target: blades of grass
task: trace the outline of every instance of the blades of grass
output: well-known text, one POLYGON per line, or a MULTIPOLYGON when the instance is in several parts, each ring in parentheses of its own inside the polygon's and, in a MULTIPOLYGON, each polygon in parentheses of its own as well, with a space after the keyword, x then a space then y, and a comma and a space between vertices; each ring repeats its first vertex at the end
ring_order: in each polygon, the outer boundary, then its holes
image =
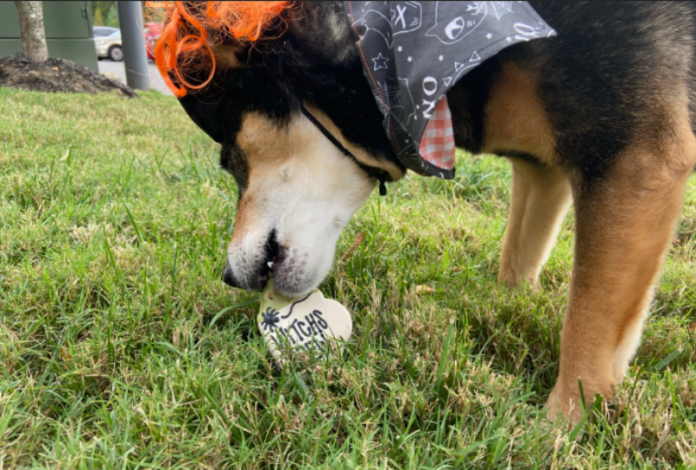
MULTIPOLYGON (((455 468, 471 468, 465 465, 465 459, 474 453, 479 451, 482 446, 488 446, 489 441, 497 438, 499 434, 495 434, 479 441, 471 444, 462 448, 456 450, 457 459, 455 463, 455 468)), ((446 447, 438 444, 433 445, 443 450, 451 450, 446 447)))
POLYGON ((569 439, 568 437, 569 442, 571 442, 575 441, 578 435, 582 430, 587 423, 589 419, 590 415, 590 413, 586 412, 584 412, 584 416, 571 432, 569 434, 569 439))
POLYGON ((163 173, 162 170, 162 164, 166 159, 168 152, 169 154, 170 147, 168 146, 164 151, 159 159, 155 155, 154 159, 157 169, 158 172, 163 173))
POLYGON ((492 466, 501 459, 509 441, 509 436, 505 435, 501 433, 497 437, 493 443, 493 450, 489 464, 492 466))
POLYGON ((635 378, 632 385, 626 404, 624 411, 623 422, 624 427, 628 427, 628 421, 629 411, 637 384, 638 384, 638 380, 640 376, 641 370, 640 366, 636 365, 634 372, 635 378))
POLYGON ((124 206, 131 224, 133 227, 136 233, 136 235, 140 244, 142 244, 143 240, 141 232, 137 223, 134 217, 127 204, 124 201, 124 206))
POLYGON ((67 166, 70 167, 71 163, 71 147, 68 147, 61 158, 58 160, 62 162, 65 161, 67 166))
POLYGON ((450 408, 445 408, 443 412, 444 416, 440 416, 439 420, 439 424, 436 428, 434 442, 437 443, 443 444, 445 433, 447 426, 447 419, 450 413, 450 408))
POLYGON ((112 339, 112 325, 110 321, 107 331, 107 354, 108 362, 110 367, 115 367, 116 361, 116 357, 115 350, 112 339))
POLYGON ((436 377, 436 392, 438 396, 442 399, 443 379, 444 372, 447 366, 447 362, 449 351, 451 338, 454 330, 454 326, 453 322, 450 322, 448 330, 447 335, 444 342, 436 377))
POLYGON ((373 315, 367 315, 367 325, 365 329, 366 335, 364 340, 363 347, 360 356, 360 365, 364 365, 366 361, 368 350, 370 345, 369 334, 373 327, 373 315))
POLYGON ((58 159, 57 155, 51 159, 51 161, 48 178, 48 186, 50 187, 51 184, 53 179, 54 170, 58 159))
POLYGON ((130 181, 132 173, 132 170, 136 159, 136 155, 133 155, 128 168, 126 176, 126 180, 124 184, 122 186, 122 191, 124 195, 128 193, 128 188, 130 181))
POLYGON ((680 423, 678 417, 677 400, 677 396, 675 392, 673 375, 670 370, 664 375, 667 375, 670 393, 671 397, 672 417, 674 432, 679 433, 681 428, 680 423))
POLYGON ((586 400, 582 383, 582 381, 579 377, 578 382, 579 388, 582 405, 583 412, 587 413, 588 409, 587 410, 586 400))
POLYGON ((411 359, 411 355, 407 349, 405 345, 403 340, 404 336, 401 325, 401 322, 397 321, 396 323, 397 333, 396 338, 401 348, 402 354, 406 361, 406 369, 408 373, 412 380, 416 380, 418 376, 418 370, 414 365, 411 359))
MULTIPOLYGON (((202 180, 205 178, 202 178, 198 170, 196 163, 194 151, 190 147, 187 153, 186 157, 193 172, 196 178, 196 180, 202 180)), ((183 153, 182 151, 182 155, 183 157, 183 153)))
MULTIPOLYGON (((403 436, 407 436, 411 435, 409 433, 411 428, 415 422, 417 417, 417 413, 415 407, 413 407, 411 411, 411 415, 409 419, 409 421, 402 435, 403 436)), ((418 433, 417 429, 414 433, 418 433)))
POLYGON ((102 228, 102 231, 104 239, 104 247, 107 257, 109 263, 113 269, 116 276, 117 281, 122 290, 123 290, 122 272, 116 263, 115 258, 111 249, 106 232, 105 228, 102 228))
POLYGON ((196 385, 199 390, 205 397, 229 430, 231 428, 231 424, 229 420, 222 409, 219 404, 211 395, 206 388, 199 383, 195 382, 196 385))
POLYGON ((208 325, 209 328, 212 328, 219 319, 226 313, 230 311, 234 310, 250 305, 254 304, 259 303, 259 299, 252 299, 243 302, 237 303, 231 306, 225 308, 219 311, 213 318, 208 325))
POLYGON ((176 284, 176 279, 178 274, 179 248, 179 236, 178 232, 175 236, 174 245, 174 253, 172 258, 172 262, 170 271, 170 275, 172 283, 172 290, 176 284))
POLYGON ((682 352, 681 349, 676 349, 666 357, 660 361, 654 366, 654 370, 656 371, 660 371, 666 367, 671 362, 676 358, 681 355, 682 352))
POLYGON ((153 342, 154 345, 162 347, 172 352, 173 352, 180 357, 184 359, 187 359, 187 355, 183 352, 171 344, 166 342, 153 342))
POLYGON ((32 323, 28 330, 27 329, 26 336, 27 338, 31 337, 34 333, 40 326, 44 324, 46 317, 43 317, 43 316, 38 319, 32 323))
POLYGON ((591 411, 598 416, 602 416, 602 408, 603 398, 601 394, 597 393, 594 398, 591 408, 591 411))
POLYGON ((311 398, 310 394, 309 389, 300 374, 298 374, 294 366, 290 368, 293 377, 295 381, 298 385, 301 392, 301 397, 303 401, 307 402, 311 398))

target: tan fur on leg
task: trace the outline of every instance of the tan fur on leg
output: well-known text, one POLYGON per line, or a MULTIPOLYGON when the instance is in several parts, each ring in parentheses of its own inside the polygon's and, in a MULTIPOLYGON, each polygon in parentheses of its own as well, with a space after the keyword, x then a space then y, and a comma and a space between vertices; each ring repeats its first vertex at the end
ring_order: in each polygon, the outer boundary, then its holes
POLYGON ((642 142, 620 156, 615 166, 602 180, 587 187, 578 181, 573 183, 576 212, 576 238, 575 259, 569 295, 569 302, 562 333, 559 375, 547 405, 552 417, 560 412, 576 423, 582 417, 578 379, 582 380, 586 403, 591 403, 596 392, 608 399, 612 397, 616 386, 622 379, 629 361, 638 345, 646 310, 650 302, 660 266, 670 244, 682 203, 685 185, 696 159, 696 140, 685 118, 669 135, 665 134, 659 144, 642 142))
POLYGON ((559 168, 537 165, 520 160, 513 159, 512 197, 509 217, 504 239, 501 257, 499 280, 512 287, 522 282, 535 283, 543 264, 549 256, 565 214, 572 200, 569 181, 559 168))

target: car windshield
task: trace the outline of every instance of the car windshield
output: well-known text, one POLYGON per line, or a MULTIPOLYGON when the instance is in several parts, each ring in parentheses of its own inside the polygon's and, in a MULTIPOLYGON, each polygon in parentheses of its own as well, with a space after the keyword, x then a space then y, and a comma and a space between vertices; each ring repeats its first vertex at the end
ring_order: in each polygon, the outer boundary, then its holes
POLYGON ((120 35, 120 30, 116 29, 108 28, 103 28, 95 27, 94 30, 94 38, 116 37, 120 35))

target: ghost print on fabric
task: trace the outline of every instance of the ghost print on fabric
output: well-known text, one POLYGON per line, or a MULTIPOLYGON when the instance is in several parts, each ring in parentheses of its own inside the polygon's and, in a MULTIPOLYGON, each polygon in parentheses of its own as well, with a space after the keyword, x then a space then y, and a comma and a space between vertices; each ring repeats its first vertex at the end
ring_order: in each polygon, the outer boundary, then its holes
POLYGON ((555 36, 555 31, 545 23, 527 2, 494 1, 488 2, 471 1, 465 2, 360 2, 346 1, 345 7, 356 38, 366 78, 370 84, 377 104, 384 117, 383 127, 400 161, 409 169, 419 174, 449 179, 454 176, 454 140, 450 112, 445 94, 460 78, 487 59, 506 47, 524 41, 555 36))

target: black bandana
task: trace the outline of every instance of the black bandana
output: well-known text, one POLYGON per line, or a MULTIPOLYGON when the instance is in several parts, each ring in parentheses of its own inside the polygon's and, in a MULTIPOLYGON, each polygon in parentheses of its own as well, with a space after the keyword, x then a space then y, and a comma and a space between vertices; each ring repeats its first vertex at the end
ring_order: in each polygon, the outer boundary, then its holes
POLYGON ((454 140, 449 110, 445 93, 464 75, 487 59, 506 47, 522 41, 554 36, 556 32, 545 23, 527 2, 498 1, 440 2, 360 2, 346 1, 345 8, 356 37, 364 72, 374 94, 377 104, 384 115, 383 126, 400 161, 409 169, 423 175, 434 175, 448 179, 454 177, 454 140))

